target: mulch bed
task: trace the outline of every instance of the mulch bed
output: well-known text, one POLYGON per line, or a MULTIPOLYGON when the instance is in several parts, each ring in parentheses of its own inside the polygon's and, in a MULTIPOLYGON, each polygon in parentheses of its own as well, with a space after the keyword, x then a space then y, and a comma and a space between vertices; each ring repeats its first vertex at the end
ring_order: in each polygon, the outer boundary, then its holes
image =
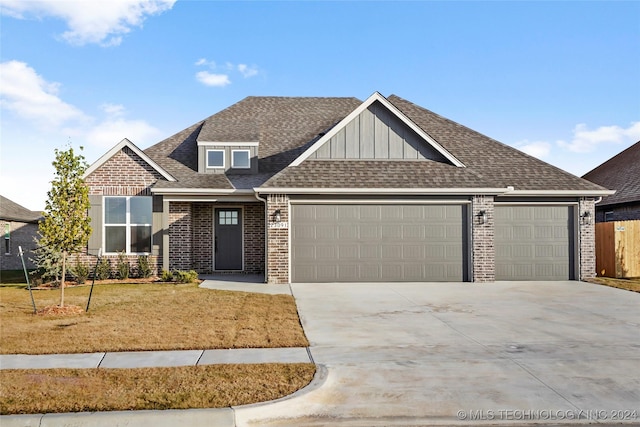
POLYGON ((69 316, 81 314, 85 311, 82 307, 74 305, 69 305, 62 307, 57 305, 53 306, 48 306, 38 310, 36 314, 42 316, 69 316))

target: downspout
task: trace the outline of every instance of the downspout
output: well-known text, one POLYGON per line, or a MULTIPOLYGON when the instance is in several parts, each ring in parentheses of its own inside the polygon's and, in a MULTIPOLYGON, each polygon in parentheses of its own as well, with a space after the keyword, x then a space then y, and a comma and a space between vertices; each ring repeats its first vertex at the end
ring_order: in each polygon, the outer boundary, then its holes
POLYGON ((264 279, 265 283, 269 283, 268 278, 268 211, 267 200, 259 196, 257 191, 256 193, 254 189, 254 195, 256 199, 264 203, 265 209, 265 218, 264 222, 265 228, 265 235, 264 239, 265 249, 265 264, 264 279))

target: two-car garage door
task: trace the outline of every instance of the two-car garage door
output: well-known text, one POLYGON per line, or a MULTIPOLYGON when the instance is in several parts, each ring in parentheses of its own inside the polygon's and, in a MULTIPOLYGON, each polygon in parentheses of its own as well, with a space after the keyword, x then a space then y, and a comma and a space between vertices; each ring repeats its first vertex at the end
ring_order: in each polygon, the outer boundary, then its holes
POLYGON ((371 282, 394 281, 465 281, 467 268, 466 243, 466 205, 446 204, 292 204, 291 249, 292 282, 371 282))

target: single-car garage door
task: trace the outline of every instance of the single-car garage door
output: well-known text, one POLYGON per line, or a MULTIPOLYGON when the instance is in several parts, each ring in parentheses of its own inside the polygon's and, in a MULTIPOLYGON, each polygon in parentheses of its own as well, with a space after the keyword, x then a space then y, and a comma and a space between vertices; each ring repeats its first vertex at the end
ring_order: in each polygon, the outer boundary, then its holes
POLYGON ((504 206, 496 205, 495 210, 495 236, 496 280, 570 280, 574 278, 574 235, 573 208, 569 206, 504 206))
POLYGON ((292 282, 370 282, 393 281, 463 281, 466 277, 466 266, 464 221, 466 205, 354 204, 292 204, 291 246, 292 282))

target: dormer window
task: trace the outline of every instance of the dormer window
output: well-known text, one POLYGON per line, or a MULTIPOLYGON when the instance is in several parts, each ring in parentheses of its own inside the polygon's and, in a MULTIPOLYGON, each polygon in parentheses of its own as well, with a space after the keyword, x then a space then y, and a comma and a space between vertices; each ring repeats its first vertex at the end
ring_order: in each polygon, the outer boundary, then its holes
POLYGON ((253 174, 258 173, 258 141, 241 142, 215 141, 198 141, 198 172, 208 174, 253 174))
POLYGON ((250 150, 232 150, 232 163, 230 167, 240 169, 248 169, 251 167, 250 162, 250 150))
POLYGON ((225 168, 225 150, 206 150, 207 157, 207 161, 206 168, 225 168))

